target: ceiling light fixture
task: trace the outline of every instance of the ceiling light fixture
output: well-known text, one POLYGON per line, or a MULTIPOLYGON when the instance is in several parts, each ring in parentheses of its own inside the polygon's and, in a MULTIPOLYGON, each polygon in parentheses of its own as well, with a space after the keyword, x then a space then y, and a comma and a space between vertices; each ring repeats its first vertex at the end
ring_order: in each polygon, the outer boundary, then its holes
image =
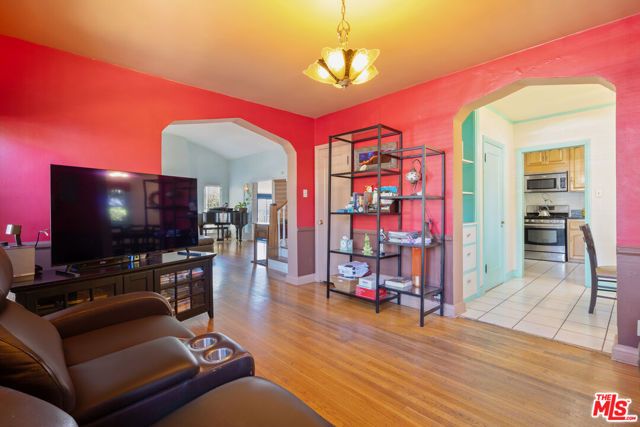
POLYGON ((342 5, 341 12, 342 18, 337 27, 338 38, 340 46, 334 49, 326 47, 322 49, 321 55, 322 57, 310 65, 303 73, 314 80, 324 83, 331 84, 338 88, 345 88, 352 84, 362 84, 374 78, 379 72, 373 64, 379 54, 379 49, 351 49, 347 48, 347 44, 350 30, 350 25, 345 19, 345 0, 342 0, 342 5))

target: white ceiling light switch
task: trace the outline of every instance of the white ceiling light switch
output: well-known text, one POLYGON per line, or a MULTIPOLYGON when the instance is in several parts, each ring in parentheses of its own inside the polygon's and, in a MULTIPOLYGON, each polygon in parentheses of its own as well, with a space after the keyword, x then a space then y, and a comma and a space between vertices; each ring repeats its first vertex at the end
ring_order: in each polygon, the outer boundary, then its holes
POLYGON ((595 196, 598 198, 602 197, 602 190, 596 190, 595 192, 595 196))

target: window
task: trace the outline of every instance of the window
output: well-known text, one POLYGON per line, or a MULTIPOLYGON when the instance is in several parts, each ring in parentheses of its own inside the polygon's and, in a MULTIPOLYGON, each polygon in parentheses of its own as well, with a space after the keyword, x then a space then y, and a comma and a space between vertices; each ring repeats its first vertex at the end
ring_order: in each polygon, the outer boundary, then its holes
POLYGON ((257 223, 269 223, 270 218, 270 206, 272 203, 272 181, 262 181, 258 182, 257 205, 257 223))
POLYGON ((221 206, 221 187, 217 185, 204 186, 204 198, 205 202, 204 205, 204 209, 207 210, 221 206))

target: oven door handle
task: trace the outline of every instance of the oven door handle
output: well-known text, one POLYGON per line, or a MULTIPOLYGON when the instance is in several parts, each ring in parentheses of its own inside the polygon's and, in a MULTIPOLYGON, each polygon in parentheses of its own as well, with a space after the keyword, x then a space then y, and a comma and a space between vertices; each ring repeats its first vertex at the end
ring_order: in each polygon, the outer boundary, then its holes
POLYGON ((541 224, 537 223, 539 224, 525 224, 525 228, 529 228, 529 229, 533 228, 552 229, 565 229, 566 227, 562 224, 541 224))

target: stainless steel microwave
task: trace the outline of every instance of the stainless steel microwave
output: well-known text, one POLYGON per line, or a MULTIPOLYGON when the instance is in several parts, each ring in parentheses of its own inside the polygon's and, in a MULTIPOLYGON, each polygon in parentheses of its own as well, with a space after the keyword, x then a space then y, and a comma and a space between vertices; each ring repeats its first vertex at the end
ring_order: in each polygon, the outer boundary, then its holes
POLYGON ((525 192, 564 192, 568 191, 567 172, 559 172, 561 173, 539 174, 529 174, 525 175, 525 192))

